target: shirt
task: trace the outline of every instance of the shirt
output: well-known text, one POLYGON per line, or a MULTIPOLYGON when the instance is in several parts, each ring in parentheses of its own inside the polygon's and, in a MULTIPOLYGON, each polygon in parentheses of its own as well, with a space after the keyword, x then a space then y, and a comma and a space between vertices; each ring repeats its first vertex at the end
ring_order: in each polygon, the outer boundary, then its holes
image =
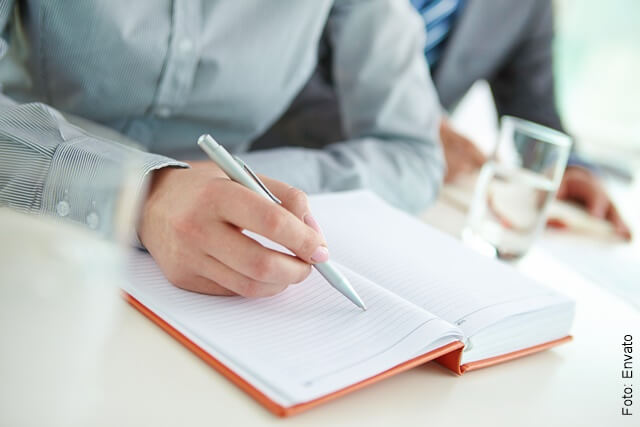
POLYGON ((150 171, 167 166, 187 166, 179 161, 201 155, 194 145, 199 134, 210 133, 232 153, 239 153, 252 168, 311 193, 368 187, 393 204, 416 212, 435 197, 442 176, 443 160, 438 141, 439 107, 423 56, 424 27, 408 2, 393 0, 294 0, 287 1, 239 0, 93 0, 7 0, 0 2, 0 81, 3 93, 0 102, 0 205, 42 214, 57 215, 94 226, 104 218, 121 183, 117 166, 127 162, 138 165, 135 173, 140 183, 150 171), (346 140, 319 148, 285 147, 247 153, 252 141, 280 116, 314 71, 319 39, 325 30, 333 47, 333 66, 346 140))

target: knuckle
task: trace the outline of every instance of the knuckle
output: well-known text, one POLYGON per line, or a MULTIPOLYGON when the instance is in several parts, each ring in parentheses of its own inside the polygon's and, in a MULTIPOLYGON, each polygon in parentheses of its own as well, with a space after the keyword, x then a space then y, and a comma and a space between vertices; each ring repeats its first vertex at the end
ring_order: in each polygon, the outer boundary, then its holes
POLYGON ((303 281, 310 275, 311 271, 311 266, 307 264, 308 265, 303 265, 303 266, 300 270, 299 274, 295 282, 293 283, 299 283, 303 281))
POLYGON ((190 236, 195 234, 197 228, 195 219, 193 217, 190 213, 182 213, 180 214, 174 215, 169 218, 169 226, 176 234, 181 235, 186 235, 190 236))
POLYGON ((229 185, 230 181, 228 180, 217 178, 213 178, 207 182, 207 184, 202 188, 203 196, 207 199, 216 198, 221 195, 225 195, 229 189, 228 183, 229 185))
POLYGON ((284 211, 274 204, 274 205, 265 211, 263 217, 263 221, 265 232, 271 235, 277 235, 286 225, 287 219, 284 211))
POLYGON ((262 288, 261 284, 257 281, 252 280, 248 280, 241 285, 241 289, 240 294, 245 297, 249 298, 253 298, 261 296, 261 288, 262 288))
POLYGON ((255 258, 253 263, 252 270, 252 277, 256 280, 263 282, 268 282, 274 270, 275 270, 274 263, 271 256, 267 255, 260 255, 255 258))
POLYGON ((194 189, 195 193, 195 199, 199 201, 199 202, 203 202, 209 200, 214 193, 218 191, 216 181, 215 179, 208 179, 201 181, 199 185, 194 189))
POLYGON ((319 237, 316 233, 309 229, 302 232, 303 234, 299 240, 298 246, 294 252, 299 256, 305 259, 309 259, 317 247, 320 246, 321 242, 319 237))
POLYGON ((308 202, 308 198, 305 192, 295 187, 291 187, 288 191, 287 200, 290 210, 293 212, 302 214, 303 212, 307 210, 308 202))
POLYGON ((199 188, 197 195, 197 199, 199 205, 206 205, 207 209, 212 208, 214 212, 218 212, 219 203, 214 202, 221 199, 223 200, 228 197, 226 193, 228 189, 226 185, 228 180, 222 180, 218 178, 212 178, 199 188))

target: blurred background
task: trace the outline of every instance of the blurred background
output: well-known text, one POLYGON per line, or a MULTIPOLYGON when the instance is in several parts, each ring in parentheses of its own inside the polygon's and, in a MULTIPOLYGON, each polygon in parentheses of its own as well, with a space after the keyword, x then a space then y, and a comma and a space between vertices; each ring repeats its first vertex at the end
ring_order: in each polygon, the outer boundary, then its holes
MULTIPOLYGON (((634 233, 634 240, 629 243, 615 242, 548 229, 537 244, 540 251, 570 266, 574 270, 640 309, 640 166, 640 0, 612 0, 605 2, 594 0, 554 0, 556 35, 554 42, 554 68, 558 109, 567 132, 575 137, 577 151, 583 158, 596 164, 606 188, 634 233)), ((486 82, 477 82, 450 117, 455 127, 474 141, 487 154, 491 152, 497 140, 498 123, 490 89, 486 82)))
MULTIPOLYGON (((557 104, 565 127, 569 133, 575 137, 580 153, 592 160, 604 163, 628 175, 632 175, 640 169, 640 0, 612 0, 605 2, 594 0, 554 0, 556 35, 554 43, 554 71, 556 79, 557 104)), ((497 121, 490 90, 486 82, 478 82, 459 105, 452 118, 456 127, 477 143, 484 152, 490 152, 496 140, 497 132, 497 121)))
POLYGON ((595 152, 601 153, 608 158, 624 153, 633 155, 635 162, 624 166, 637 168, 640 155, 640 0, 612 0, 605 2, 594 0, 555 0, 557 34, 554 49, 555 71, 557 78, 558 106, 566 127, 580 141, 581 147, 586 153, 595 152))

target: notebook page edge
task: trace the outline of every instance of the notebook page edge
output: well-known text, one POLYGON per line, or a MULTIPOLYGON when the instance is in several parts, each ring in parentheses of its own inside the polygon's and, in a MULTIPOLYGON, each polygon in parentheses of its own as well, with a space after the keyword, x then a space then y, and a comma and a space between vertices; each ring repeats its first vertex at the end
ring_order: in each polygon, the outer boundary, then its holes
MULTIPOLYGON (((494 304, 482 305, 459 318, 453 317, 449 318, 441 313, 434 313, 427 304, 421 304, 412 298, 389 289, 393 293, 436 315, 452 324, 460 326, 467 336, 472 336, 479 331, 514 315, 522 314, 556 304, 558 301, 571 300, 560 293, 530 279, 510 267, 497 264, 482 270, 491 271, 502 277, 503 287, 508 293, 510 288, 505 286, 507 282, 512 283, 514 288, 522 287, 518 282, 526 283, 527 295, 511 298, 506 298, 494 304), (465 326, 459 322, 469 321, 465 326)), ((464 250, 460 242, 454 238, 431 227, 405 212, 399 211, 388 205, 377 196, 367 191, 356 191, 318 197, 312 196, 311 201, 314 212, 320 211, 320 220, 323 220, 323 209, 337 210, 338 206, 347 210, 367 209, 376 211, 382 218, 386 217, 386 224, 392 221, 392 216, 400 222, 411 221, 404 224, 407 229, 416 225, 416 229, 420 228, 429 229, 423 234, 437 237, 433 240, 440 240, 451 248, 464 250), (322 204, 321 210, 314 206, 314 202, 322 204)), ((382 287, 386 287, 382 281, 374 274, 364 275, 382 287)), ((402 247, 393 247, 392 256, 401 252, 402 247)), ((345 260, 346 264, 359 271, 363 266, 354 266, 345 260)), ((326 221, 330 227, 325 226, 325 230, 331 231, 331 221, 326 221)), ((475 256, 475 261, 479 263, 479 256, 475 256)), ((469 254, 470 259, 474 259, 474 254, 469 254)), ((378 229, 378 224, 372 223, 374 227, 378 229)), ((389 277, 399 277, 396 273, 389 277)), ((481 278, 477 285, 482 286, 481 278)), ((336 218, 330 214, 327 218, 336 218)), ((338 262, 344 261, 338 256, 338 262)), ((370 245, 366 243, 362 245, 366 247, 370 245)), ((362 234, 366 239, 368 235, 362 234)))

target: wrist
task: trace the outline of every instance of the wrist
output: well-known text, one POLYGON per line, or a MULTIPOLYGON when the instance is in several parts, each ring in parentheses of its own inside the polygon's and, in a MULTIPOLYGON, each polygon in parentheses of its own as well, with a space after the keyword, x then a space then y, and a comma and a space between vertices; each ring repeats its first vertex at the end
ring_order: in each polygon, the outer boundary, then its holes
POLYGON ((144 235, 145 227, 150 221, 152 214, 154 205, 160 195, 164 193, 164 188, 166 182, 172 174, 183 169, 182 167, 176 167, 168 166, 150 171, 144 178, 143 189, 142 193, 144 196, 135 225, 136 234, 138 241, 137 246, 145 248, 144 235))

